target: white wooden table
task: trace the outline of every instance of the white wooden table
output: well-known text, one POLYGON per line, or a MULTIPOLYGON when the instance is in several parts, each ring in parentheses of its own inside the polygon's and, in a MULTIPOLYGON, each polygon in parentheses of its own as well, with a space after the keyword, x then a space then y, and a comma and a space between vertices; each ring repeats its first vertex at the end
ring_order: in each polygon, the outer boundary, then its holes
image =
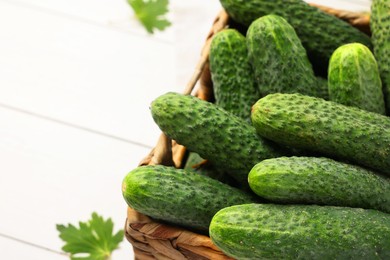
MULTIPOLYGON (((0 245, 1 259, 67 259, 60 254, 63 243, 58 237, 55 225, 86 221, 93 211, 113 219, 116 229, 123 228, 126 215, 126 205, 121 194, 121 182, 127 172, 134 168, 156 142, 160 131, 149 114, 149 104, 156 97, 168 91, 182 91, 195 66, 205 37, 215 16, 221 8, 218 0, 171 0, 170 17, 174 24, 167 31, 150 36, 139 26, 125 0, 0 0, 0 217, 0 245)), ((330 6, 354 10, 369 10, 370 0, 349 1, 315 1, 330 6)), ((133 259, 130 243, 123 241, 120 249, 113 255, 113 259, 133 259)))

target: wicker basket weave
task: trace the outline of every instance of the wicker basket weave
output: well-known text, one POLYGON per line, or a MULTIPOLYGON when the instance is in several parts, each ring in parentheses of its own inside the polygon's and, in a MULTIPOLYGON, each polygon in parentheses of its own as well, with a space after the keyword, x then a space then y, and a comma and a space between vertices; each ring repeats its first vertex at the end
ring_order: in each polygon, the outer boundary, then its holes
MULTIPOLYGON (((191 232, 184 229, 160 223, 128 207, 127 217, 125 225, 125 235, 127 239, 132 245, 134 250, 135 259, 230 259, 214 245, 209 237, 191 232)), ((211 40, 214 34, 229 26, 229 16, 223 9, 216 18, 208 35, 195 71, 183 94, 193 94, 201 99, 210 101, 213 97, 212 83, 208 63, 208 59, 211 40), (199 83, 196 93, 193 93, 194 88, 197 83, 199 83)), ((157 144, 147 157, 142 160, 139 165, 159 165, 173 166, 180 168, 183 166, 186 153, 185 147, 178 144, 173 140, 171 140, 162 133, 157 144)), ((369 18, 371 17, 367 14, 349 12, 312 4, 324 11, 346 21, 370 36, 369 18)))

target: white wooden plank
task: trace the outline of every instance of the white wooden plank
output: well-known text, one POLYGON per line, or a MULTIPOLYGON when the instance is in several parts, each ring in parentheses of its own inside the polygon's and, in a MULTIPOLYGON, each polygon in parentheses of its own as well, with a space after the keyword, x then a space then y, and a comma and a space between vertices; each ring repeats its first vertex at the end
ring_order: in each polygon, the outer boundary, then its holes
POLYGON ((186 1, 176 0, 170 0, 168 18, 173 25, 163 32, 156 32, 153 36, 147 35, 142 27, 136 20, 133 12, 128 5, 126 0, 72 0, 67 1, 53 0, 0 0, 29 8, 43 12, 51 13, 54 15, 65 16, 71 19, 103 25, 105 25, 113 29, 123 29, 125 32, 129 30, 153 39, 163 39, 173 43, 176 51, 174 56, 177 62, 176 71, 176 81, 177 85, 183 86, 188 82, 191 77, 197 62, 206 37, 211 27, 213 20, 222 8, 219 1, 199 0, 190 0, 186 1))
POLYGON ((1 259, 14 260, 28 259, 29 260, 64 260, 69 259, 69 257, 55 253, 33 246, 22 243, 0 236, 0 245, 1 259))
POLYGON ((219 1, 200 0, 192 1, 172 0, 173 16, 173 26, 176 38, 174 45, 176 51, 175 55, 176 61, 176 85, 186 85, 190 79, 197 63, 198 63, 202 49, 205 43, 208 34, 216 17, 222 8, 219 1))
POLYGON ((169 44, 157 42, 151 38, 145 38, 73 21, 60 17, 14 6, 0 0, 0 33, 3 37, 0 42, 0 103, 9 105, 54 118, 150 145, 154 145, 160 132, 152 119, 149 109, 150 102, 159 95, 168 91, 181 91, 185 86, 174 86, 174 47, 169 44))
MULTIPOLYGON (((0 0, 21 8, 26 8, 41 12, 42 13, 48 13, 69 19, 75 20, 100 26, 110 29, 119 30, 139 35, 145 37, 150 37, 149 33, 143 28, 137 19, 133 11, 126 0, 70 0, 66 1, 54 0, 0 0)), ((172 42, 174 37, 172 28, 169 27, 162 32, 156 30, 153 36, 154 40, 160 40, 168 42, 172 42)), ((168 19, 172 19, 172 11, 167 14, 168 19)))
MULTIPOLYGON (((137 164, 150 150, 129 144, 44 120, 13 111, 0 108, 0 207, 2 212, 0 224, 0 233, 5 234, 59 251, 63 243, 58 237, 56 224, 76 223, 87 220, 94 211, 102 215, 106 218, 111 217, 117 230, 123 228, 126 216, 126 204, 121 193, 121 183, 126 174, 138 165, 137 164)), ((131 260, 132 252, 129 244, 126 240, 121 246, 121 250, 117 254, 128 255, 131 260)))

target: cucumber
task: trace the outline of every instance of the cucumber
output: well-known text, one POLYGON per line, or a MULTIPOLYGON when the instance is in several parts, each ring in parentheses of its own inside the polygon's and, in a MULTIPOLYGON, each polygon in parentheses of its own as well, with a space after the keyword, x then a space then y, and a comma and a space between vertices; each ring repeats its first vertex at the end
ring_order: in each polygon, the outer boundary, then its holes
POLYGON ((372 2, 371 9, 370 24, 372 35, 372 41, 374 50, 374 54, 378 63, 379 68, 381 75, 384 91, 386 98, 386 102, 387 112, 390 116, 390 0, 373 0, 372 2))
POLYGON ((238 22, 248 26, 255 20, 262 16, 270 14, 275 14, 283 17, 293 26, 303 45, 306 49, 310 60, 313 65, 314 69, 318 75, 326 76, 327 72, 329 59, 334 51, 341 45, 354 42, 359 42, 371 48, 370 38, 366 35, 347 23, 331 15, 325 13, 301 0, 275 0, 271 1, 259 0, 249 0, 245 1, 237 0, 220 0, 222 5, 229 15, 231 17, 238 22))
POLYGON ((275 15, 268 15, 257 19, 250 25, 247 34, 247 42, 249 54, 249 58, 254 69, 257 86, 261 96, 265 96, 271 93, 299 93, 312 96, 317 96, 319 91, 316 84, 317 80, 315 76, 311 65, 307 57, 306 51, 302 45, 300 40, 296 34, 294 28, 282 17, 275 15))
POLYGON ((390 214, 390 179, 379 175, 374 172, 367 169, 326 158, 304 157, 281 157, 272 159, 264 160, 253 167, 249 174, 248 179, 250 187, 256 194, 273 202, 277 203, 300 204, 316 204, 338 206, 354 207, 379 210, 390 214))
POLYGON ((211 44, 209 57, 210 65, 210 70, 213 84, 213 88, 215 100, 215 104, 236 115, 250 122, 251 106, 261 97, 255 86, 253 72, 248 59, 248 51, 246 45, 246 40, 244 36, 235 29, 226 29, 217 33, 213 38, 211 44))
POLYGON ((226 254, 237 259, 365 259, 390 259, 390 215, 379 211, 354 208, 308 205, 245 204, 225 208, 221 210, 214 216, 210 225, 210 236, 213 242, 226 254))
POLYGON ((133 170, 124 178, 122 186, 123 197, 129 206, 139 212, 156 219, 165 221, 169 223, 195 229, 204 232, 208 231, 209 224, 214 214, 219 210, 225 207, 245 203, 251 203, 255 201, 253 197, 239 190, 202 175, 197 174, 193 172, 160 165, 155 166, 142 166, 133 170))
POLYGON ((354 164, 365 166, 386 174, 390 174, 390 118, 382 115, 351 107, 318 98, 295 94, 277 94, 269 95, 261 99, 253 106, 252 115, 252 121, 259 135, 284 145, 319 153, 335 159, 350 161, 354 164))
POLYGON ((289 151, 281 148, 269 141, 257 135, 255 128, 243 119, 234 115, 210 102, 204 101, 193 96, 179 94, 170 92, 159 97, 152 102, 151 107, 152 117, 162 131, 169 137, 175 140, 186 147, 191 151, 196 152, 202 157, 207 159, 216 167, 232 176, 242 184, 248 187, 247 177, 250 170, 255 164, 265 159, 288 155, 289 151))
POLYGON ((371 51, 364 45, 357 43, 351 43, 339 47, 333 54, 330 59, 328 76, 330 100, 342 104, 349 106, 354 106, 369 111, 381 114, 385 114, 386 112, 384 98, 382 90, 382 85, 377 63, 371 51))

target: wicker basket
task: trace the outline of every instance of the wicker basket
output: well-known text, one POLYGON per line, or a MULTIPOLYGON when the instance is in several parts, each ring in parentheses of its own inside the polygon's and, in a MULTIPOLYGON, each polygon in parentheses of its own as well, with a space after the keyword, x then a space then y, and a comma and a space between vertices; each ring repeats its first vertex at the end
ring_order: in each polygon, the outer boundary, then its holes
MULTIPOLYGON (((128 207, 127 217, 125 227, 125 235, 127 239, 132 245, 136 259, 232 259, 219 250, 212 242, 209 237, 191 232, 184 229, 160 223, 128 207)), ((200 59, 192 78, 185 89, 184 94, 193 94, 194 87, 199 82, 198 89, 194 95, 204 100, 212 101, 213 95, 212 84, 210 72, 208 66, 208 58, 211 40, 214 34, 229 26, 229 16, 223 9, 216 18, 203 48, 200 59)), ((140 162, 140 165, 158 165, 158 164, 180 168, 183 166, 186 153, 185 147, 178 144, 174 141, 161 134, 156 147, 151 151, 149 155, 140 162)), ((370 34, 369 19, 369 15, 365 14, 338 10, 322 6, 311 4, 326 12, 348 22, 357 28, 369 35, 370 34)))

